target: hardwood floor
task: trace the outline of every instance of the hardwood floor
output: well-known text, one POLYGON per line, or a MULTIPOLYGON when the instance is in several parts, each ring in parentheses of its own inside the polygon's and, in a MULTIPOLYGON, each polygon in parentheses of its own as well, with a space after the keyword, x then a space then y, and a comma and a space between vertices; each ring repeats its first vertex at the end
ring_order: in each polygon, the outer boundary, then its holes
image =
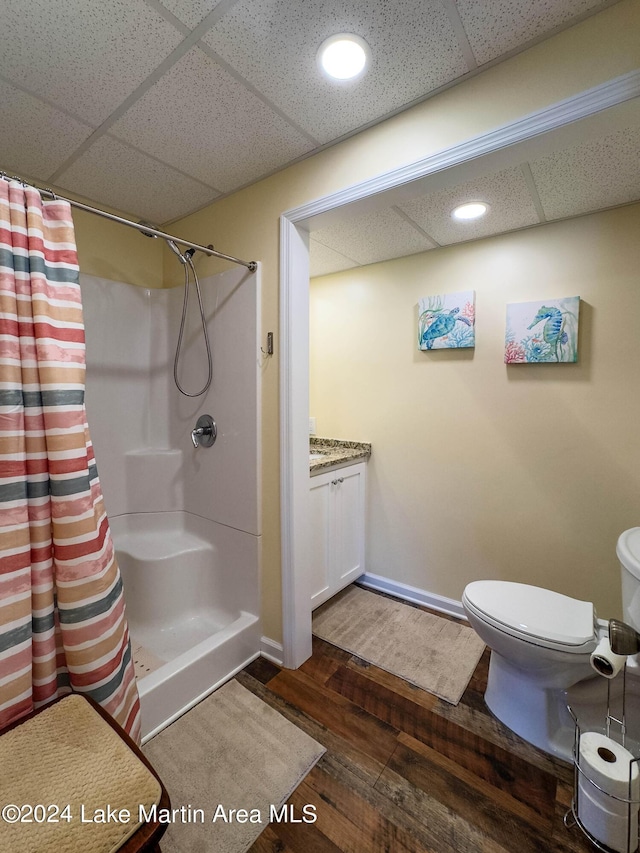
POLYGON ((490 653, 486 650, 459 705, 454 706, 315 637, 312 656, 298 671, 286 670, 259 658, 236 677, 238 681, 326 747, 326 753, 288 800, 299 819, 305 804, 316 806, 316 823, 270 823, 250 849, 255 853, 414 853, 542 853, 580 853, 593 850, 578 828, 566 829, 562 821, 572 799, 573 769, 525 743, 491 716, 483 701, 490 653))

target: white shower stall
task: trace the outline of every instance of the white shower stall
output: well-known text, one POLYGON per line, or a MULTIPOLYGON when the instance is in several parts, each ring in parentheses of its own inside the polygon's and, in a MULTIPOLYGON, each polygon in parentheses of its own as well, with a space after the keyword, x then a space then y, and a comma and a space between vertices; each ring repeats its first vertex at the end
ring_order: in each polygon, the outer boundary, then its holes
MULTIPOLYGON (((256 657, 260 646, 260 388, 259 269, 255 274, 241 267, 201 280, 204 309, 213 355, 213 380, 207 392, 201 397, 184 397, 174 385, 173 364, 182 308, 183 288, 147 289, 80 274, 87 344, 86 406, 100 479, 122 576, 142 708, 143 740, 152 736, 256 657), (217 425, 217 439, 211 447, 194 447, 191 432, 201 414, 211 414, 217 425)), ((207 358, 195 296, 192 292, 180 363, 179 379, 186 392, 201 390, 207 379, 207 358)))

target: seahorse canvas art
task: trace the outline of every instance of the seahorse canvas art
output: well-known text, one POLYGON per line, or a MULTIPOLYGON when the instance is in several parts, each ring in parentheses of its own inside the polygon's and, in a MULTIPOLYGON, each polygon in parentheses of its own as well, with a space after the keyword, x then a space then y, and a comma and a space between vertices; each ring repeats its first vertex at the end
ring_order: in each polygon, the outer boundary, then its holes
POLYGON ((418 345, 420 350, 426 350, 475 346, 475 291, 468 291, 427 297, 420 299, 418 305, 418 345))
POLYGON ((507 304, 507 315, 504 362, 509 364, 518 363, 547 363, 576 362, 578 355, 578 330, 580 297, 575 296, 528 303, 507 304))

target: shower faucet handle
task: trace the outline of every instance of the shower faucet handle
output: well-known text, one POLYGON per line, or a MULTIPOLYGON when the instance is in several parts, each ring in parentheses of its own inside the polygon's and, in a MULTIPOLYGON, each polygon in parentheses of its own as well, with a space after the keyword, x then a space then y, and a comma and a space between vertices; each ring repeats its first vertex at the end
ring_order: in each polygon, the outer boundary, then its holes
POLYGON ((199 417, 195 427, 191 432, 192 441, 194 448, 203 447, 209 447, 213 445, 217 437, 217 427, 215 422, 211 415, 206 414, 199 417))

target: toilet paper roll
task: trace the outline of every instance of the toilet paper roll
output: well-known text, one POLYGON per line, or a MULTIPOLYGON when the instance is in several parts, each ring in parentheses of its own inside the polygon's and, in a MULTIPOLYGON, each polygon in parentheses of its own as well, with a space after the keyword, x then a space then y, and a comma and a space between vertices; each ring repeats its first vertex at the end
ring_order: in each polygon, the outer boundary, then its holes
POLYGON ((580 769, 577 808, 578 817, 584 827, 596 840, 621 853, 636 850, 638 842, 638 814, 640 794, 640 775, 637 763, 632 763, 635 756, 611 738, 596 732, 584 732, 580 738, 579 765, 580 769), (626 803, 627 798, 637 802, 626 803))
POLYGON ((592 792, 598 793, 590 783, 582 779, 579 784, 578 807, 578 816, 583 826, 594 839, 617 853, 632 853, 637 850, 638 842, 638 812, 632 810, 628 815, 626 803, 622 814, 618 801, 608 799, 617 804, 614 811, 607 809, 604 804, 593 796, 592 792))
POLYGON ((601 788, 605 793, 621 799, 640 800, 640 775, 638 764, 631 752, 614 740, 599 732, 587 731, 580 735, 579 766, 585 776, 601 788), (631 797, 629 793, 630 771, 631 773, 631 797))
POLYGON ((622 669, 627 659, 626 656, 616 654, 612 651, 608 637, 603 637, 590 657, 590 662, 593 669, 600 674, 609 679, 614 678, 622 669))

